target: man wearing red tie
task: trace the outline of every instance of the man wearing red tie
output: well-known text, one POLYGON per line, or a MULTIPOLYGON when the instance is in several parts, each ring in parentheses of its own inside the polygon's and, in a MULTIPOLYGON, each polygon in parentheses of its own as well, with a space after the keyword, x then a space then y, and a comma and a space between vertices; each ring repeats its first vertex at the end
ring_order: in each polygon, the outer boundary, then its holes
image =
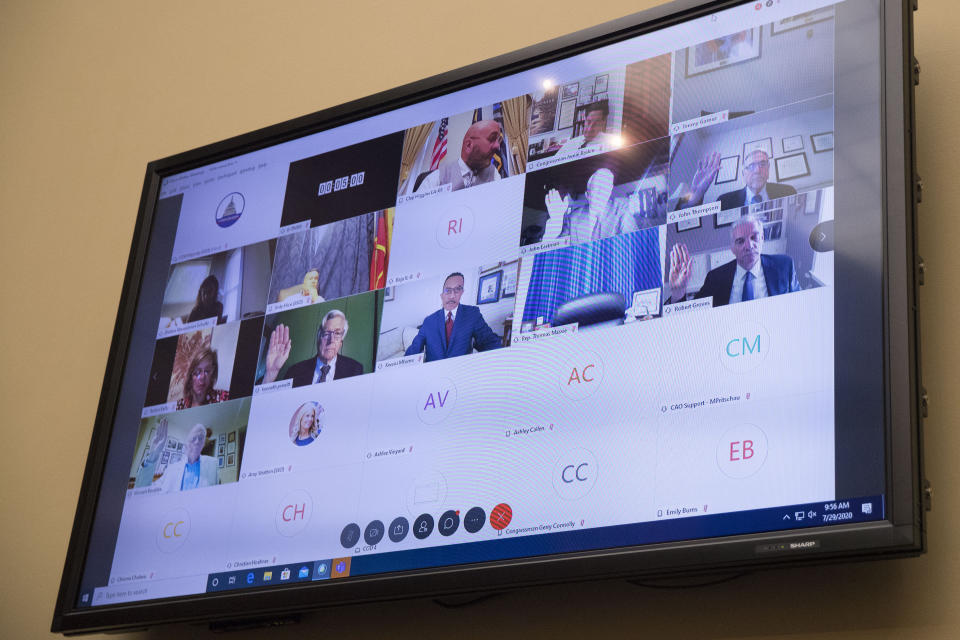
POLYGON ((405 355, 410 356, 425 351, 425 362, 469 354, 475 349, 481 351, 502 347, 501 340, 485 322, 478 307, 459 304, 464 288, 464 275, 458 272, 451 273, 445 280, 441 294, 442 308, 426 317, 405 355))

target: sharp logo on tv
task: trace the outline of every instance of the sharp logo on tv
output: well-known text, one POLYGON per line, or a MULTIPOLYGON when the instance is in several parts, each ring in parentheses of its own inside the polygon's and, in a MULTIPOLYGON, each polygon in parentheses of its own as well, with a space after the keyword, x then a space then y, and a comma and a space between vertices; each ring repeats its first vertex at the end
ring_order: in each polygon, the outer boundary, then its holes
POLYGON ((281 219, 281 227, 310 220, 312 226, 319 226, 395 205, 404 133, 400 132, 292 162, 290 166, 281 219))
POLYGON ((238 192, 232 192, 223 198, 218 206, 215 219, 218 226, 225 228, 229 227, 239 220, 244 210, 245 200, 243 195, 238 192))

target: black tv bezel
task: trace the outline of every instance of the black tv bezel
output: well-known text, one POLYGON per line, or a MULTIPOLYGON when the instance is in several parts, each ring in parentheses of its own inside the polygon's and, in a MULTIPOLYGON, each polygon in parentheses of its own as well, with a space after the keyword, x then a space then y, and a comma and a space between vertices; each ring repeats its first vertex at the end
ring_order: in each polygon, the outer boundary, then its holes
POLYGON ((743 4, 743 0, 677 1, 449 72, 149 163, 147 168, 88 457, 51 630, 68 634, 139 628, 174 622, 218 622, 238 619, 236 603, 243 602, 243 617, 278 617, 326 606, 433 595, 508 589, 553 582, 685 574, 778 567, 842 560, 917 555, 925 550, 921 396, 917 296, 916 206, 918 201, 915 138, 913 30, 914 0, 881 0, 882 111, 884 151, 884 375, 887 519, 877 522, 751 534, 453 566, 286 586, 282 589, 244 590, 194 595, 107 606, 77 608, 77 599, 122 381, 161 181, 164 177, 348 123, 743 4), (803 553, 757 554, 758 544, 817 539, 818 547, 803 553))

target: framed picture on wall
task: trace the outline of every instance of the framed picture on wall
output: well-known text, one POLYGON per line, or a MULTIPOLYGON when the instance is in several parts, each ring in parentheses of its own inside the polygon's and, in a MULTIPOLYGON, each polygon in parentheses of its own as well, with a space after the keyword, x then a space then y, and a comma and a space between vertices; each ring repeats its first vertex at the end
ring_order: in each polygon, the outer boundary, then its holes
POLYGON ((772 138, 769 137, 745 143, 743 146, 743 151, 742 156, 745 162, 751 152, 752 153, 757 150, 762 151, 766 154, 768 159, 773 159, 772 142, 772 138))
POLYGON ((217 449, 217 453, 219 457, 225 455, 225 444, 219 444, 217 449))
POLYGON ((676 223, 678 232, 688 231, 694 229, 701 228, 701 217, 695 217, 685 220, 679 221, 676 223))
POLYGON ((226 466, 229 467, 234 467, 236 463, 236 455, 234 454, 228 454, 226 460, 226 466))
POLYGON ((796 135, 794 136, 786 137, 782 139, 782 147, 783 153, 791 153, 803 150, 804 146, 803 135, 796 135))
POLYGON ((218 443, 222 444, 226 442, 226 435, 225 433, 221 433, 218 437, 218 443))
POLYGON ((760 58, 761 54, 761 26, 745 30, 686 48, 686 77, 690 77, 732 65, 760 58))
POLYGON ((575 82, 563 86, 561 93, 561 100, 565 100, 577 97, 579 93, 579 82, 575 82))
POLYGON ((227 445, 226 450, 227 454, 232 454, 236 452, 236 442, 228 442, 227 445))
POLYGON ((736 181, 739 168, 739 156, 734 156, 723 157, 720 162, 720 167, 715 180, 715 184, 719 185, 736 181))
POLYGON ((484 304, 496 302, 500 299, 500 294, 501 282, 503 274, 502 269, 495 272, 480 276, 478 285, 477 304, 484 304))
POLYGON ((504 275, 502 281, 501 297, 504 298, 514 297, 516 295, 517 283, 517 269, 518 265, 517 261, 506 264, 503 270, 504 275))
POLYGON ((228 433, 227 442, 235 442, 236 438, 236 431, 232 431, 228 433))
POLYGON ((531 118, 529 135, 536 135, 549 132, 554 129, 556 114, 556 108, 559 89, 554 87, 546 91, 537 99, 535 99, 531 109, 531 118))
POLYGON ((792 155, 779 157, 775 161, 777 178, 777 182, 790 180, 811 175, 809 169, 805 152, 792 155))
POLYGON ((834 133, 831 131, 811 135, 811 140, 814 152, 819 153, 830 151, 834 149, 834 133))
POLYGON ((221 456, 218 456, 218 468, 223 468, 225 465, 225 458, 223 455, 219 455, 221 456))
POLYGON ((384 292, 384 301, 393 301, 395 298, 395 289, 392 285, 388 287, 385 287, 384 292))
POLYGON ((714 224, 715 228, 727 227, 737 221, 741 216, 741 208, 737 207, 716 213, 714 224))
POLYGON ((607 92, 608 87, 609 74, 607 74, 596 76, 594 83, 593 90, 593 95, 600 94, 607 92))
POLYGON ((562 102, 560 108, 557 127, 559 129, 565 129, 573 126, 577 103, 576 99, 571 99, 562 102))

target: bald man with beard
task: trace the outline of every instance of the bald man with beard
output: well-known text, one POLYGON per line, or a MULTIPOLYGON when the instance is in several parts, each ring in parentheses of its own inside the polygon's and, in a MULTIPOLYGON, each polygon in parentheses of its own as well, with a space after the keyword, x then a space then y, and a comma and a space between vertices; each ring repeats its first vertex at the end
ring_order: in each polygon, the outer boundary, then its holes
POLYGON ((473 186, 501 180, 501 176, 492 163, 493 156, 500 148, 503 137, 499 123, 491 120, 481 120, 471 125, 465 134, 462 142, 460 156, 455 163, 448 162, 422 179, 419 184, 414 185, 414 192, 428 191, 449 184, 454 191, 473 186))

